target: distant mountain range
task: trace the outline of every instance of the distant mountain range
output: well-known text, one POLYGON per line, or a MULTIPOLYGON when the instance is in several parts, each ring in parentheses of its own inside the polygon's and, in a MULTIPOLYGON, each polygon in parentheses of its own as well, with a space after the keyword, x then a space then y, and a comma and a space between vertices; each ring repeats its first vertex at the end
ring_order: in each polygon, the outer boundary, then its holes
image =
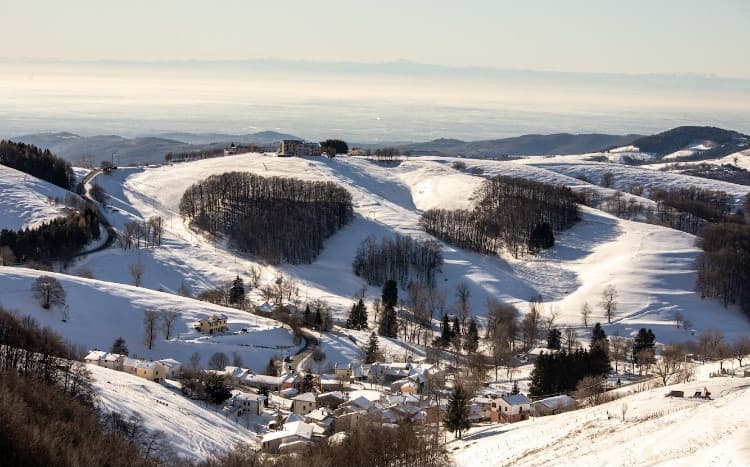
POLYGON ((455 139, 437 139, 429 142, 406 144, 398 147, 403 151, 409 151, 414 155, 461 155, 469 157, 495 157, 511 155, 556 155, 578 154, 596 151, 603 148, 629 145, 643 135, 579 134, 560 133, 547 135, 532 134, 509 138, 468 142, 455 139))
MULTIPOLYGON (((549 155, 565 155, 598 152, 625 146, 636 146, 640 152, 652 154, 658 158, 697 144, 710 148, 696 153, 693 158, 716 158, 750 148, 750 137, 735 131, 705 126, 683 126, 653 135, 568 134, 562 133, 544 135, 532 134, 509 138, 475 141, 442 138, 427 142, 415 143, 392 143, 403 152, 407 151, 414 155, 438 155, 488 158, 508 156, 549 155)), ((303 139, 293 135, 271 131, 263 131, 249 134, 200 133, 177 132, 156 134, 152 136, 129 138, 113 135, 106 135, 85 137, 70 133, 44 133, 19 136, 11 139, 49 149, 59 156, 74 162, 85 155, 93 156, 97 164, 103 160, 110 160, 114 153, 121 165, 151 163, 162 163, 167 152, 183 152, 215 149, 225 147, 232 143, 247 145, 272 145, 283 139, 303 139)), ((349 146, 377 148, 388 144, 360 144, 353 143, 349 146)))

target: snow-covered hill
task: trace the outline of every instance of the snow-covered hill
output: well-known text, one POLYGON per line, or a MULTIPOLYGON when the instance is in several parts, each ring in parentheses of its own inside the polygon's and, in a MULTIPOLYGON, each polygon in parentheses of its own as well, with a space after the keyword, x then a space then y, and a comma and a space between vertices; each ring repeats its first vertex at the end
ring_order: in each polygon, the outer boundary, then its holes
POLYGON ((127 419, 134 415, 150 433, 161 432, 177 454, 192 461, 199 462, 211 456, 225 453, 240 443, 252 446, 258 443, 258 435, 239 424, 232 422, 223 415, 205 407, 198 401, 192 401, 160 384, 151 382, 133 375, 92 365, 88 365, 92 378, 92 386, 96 393, 99 406, 108 411, 117 413, 127 419))
POLYGON ((57 198, 61 203, 69 192, 55 185, 4 165, 0 164, 0 229, 8 229, 17 230, 29 227, 33 227, 51 219, 64 215, 61 204, 55 204, 54 199, 57 198))
POLYGON ((746 465, 750 464, 750 448, 747 442, 750 437, 750 411, 742 409, 750 404, 750 381, 746 378, 707 378, 708 370, 716 371, 717 364, 697 368, 697 381, 636 393, 600 406, 530 420, 513 424, 475 426, 464 439, 449 442, 447 446, 459 466, 473 467, 515 465, 588 465, 609 466, 632 465, 713 465, 717 466, 746 465), (712 394, 713 401, 689 398, 696 391, 702 391, 706 386, 712 394), (668 398, 664 395, 671 390, 683 390, 687 398, 668 398), (625 421, 621 421, 623 405, 626 406, 625 421))
POLYGON ((175 295, 132 286, 14 267, 0 267, 0 306, 33 317, 44 326, 48 326, 67 338, 73 343, 88 349, 108 349, 119 335, 125 338, 131 354, 150 359, 173 358, 186 363, 195 351, 201 355, 201 363, 205 366, 214 352, 223 352, 230 357, 236 352, 242 359, 245 367, 262 372, 271 357, 297 353, 301 344, 295 345, 290 331, 277 322, 234 309, 230 309, 175 295), (31 285, 40 274, 52 275, 60 281, 67 294, 68 320, 63 322, 63 308, 45 310, 32 298, 31 285), (146 309, 178 311, 179 317, 174 327, 174 336, 167 341, 160 330, 150 351, 145 344, 144 313, 146 309), (202 334, 192 328, 192 323, 217 311, 228 316, 229 332, 211 336, 202 334))

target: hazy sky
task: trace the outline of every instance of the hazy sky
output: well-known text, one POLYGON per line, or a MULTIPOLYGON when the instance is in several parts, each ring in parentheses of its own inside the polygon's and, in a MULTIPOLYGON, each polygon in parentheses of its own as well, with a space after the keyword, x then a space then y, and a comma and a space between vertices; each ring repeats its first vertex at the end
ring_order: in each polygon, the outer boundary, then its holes
POLYGON ((750 0, 611 0, 522 1, 481 0, 471 1, 411 0, 362 2, 353 0, 279 1, 131 0, 118 2, 95 0, 0 0, 0 57, 11 58, 103 59, 142 60, 275 58, 320 61, 386 61, 405 59, 418 62, 462 66, 467 65, 549 70, 642 73, 697 73, 750 78, 750 0))

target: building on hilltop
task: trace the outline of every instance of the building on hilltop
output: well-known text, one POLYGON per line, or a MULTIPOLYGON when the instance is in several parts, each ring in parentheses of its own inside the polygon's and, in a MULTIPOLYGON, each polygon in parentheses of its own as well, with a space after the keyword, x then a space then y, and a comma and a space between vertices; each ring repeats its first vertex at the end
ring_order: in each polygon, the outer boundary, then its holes
POLYGON ((282 140, 279 145, 279 149, 277 155, 281 157, 284 156, 294 156, 298 157, 307 156, 321 156, 322 152, 319 143, 307 142, 300 140, 282 140))

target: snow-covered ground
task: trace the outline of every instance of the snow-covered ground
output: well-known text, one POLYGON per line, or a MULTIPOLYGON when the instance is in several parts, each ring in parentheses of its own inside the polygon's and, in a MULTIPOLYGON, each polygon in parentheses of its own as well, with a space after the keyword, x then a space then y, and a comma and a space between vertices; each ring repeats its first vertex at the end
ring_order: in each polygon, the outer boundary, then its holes
POLYGON ((636 393, 603 405, 512 424, 487 424, 472 428, 463 440, 451 440, 447 446, 459 466, 475 467, 513 465, 665 465, 738 466, 750 464, 750 411, 744 409, 750 404, 750 378, 708 378, 708 369, 715 371, 718 365, 712 364, 698 368, 696 381, 636 393), (691 399, 691 395, 696 391, 702 391, 706 386, 712 394, 713 400, 691 399), (685 399, 664 397, 671 390, 684 390, 685 399), (622 419, 623 404, 627 407, 624 423, 622 419))
POLYGON ((180 456, 198 462, 212 455, 224 454, 240 443, 252 446, 258 444, 258 438, 255 433, 228 419, 224 415, 204 406, 202 402, 189 400, 179 393, 162 385, 122 372, 108 369, 93 365, 88 365, 92 378, 92 386, 96 393, 99 406, 110 412, 115 412, 126 418, 134 416, 141 420, 143 426, 152 434, 157 431, 163 433, 165 438, 180 456))
POLYGON ((0 164, 0 229, 7 229, 18 230, 28 227, 34 227, 46 221, 65 215, 62 204, 57 204, 52 200, 56 198, 62 203, 69 192, 57 186, 22 172, 0 164))
POLYGON ((271 357, 296 353, 302 344, 295 345, 290 330, 276 321, 253 315, 245 312, 175 295, 132 286, 14 267, 0 267, 0 306, 33 317, 44 326, 48 326, 63 335, 73 343, 88 349, 108 349, 119 335, 125 338, 131 355, 152 359, 173 358, 186 364, 195 351, 201 355, 201 363, 205 366, 214 352, 223 352, 231 358, 234 352, 242 358, 245 367, 258 371, 263 371, 271 357), (52 275, 60 281, 67 295, 68 320, 62 321, 64 308, 56 307, 46 311, 32 298, 31 287, 33 281, 41 274, 52 275), (165 340, 160 324, 158 333, 150 351, 145 344, 144 313, 146 309, 178 311, 179 317, 174 327, 174 334, 169 340, 165 340), (211 336, 202 334, 192 328, 192 323, 217 312, 228 316, 229 332, 211 336))

